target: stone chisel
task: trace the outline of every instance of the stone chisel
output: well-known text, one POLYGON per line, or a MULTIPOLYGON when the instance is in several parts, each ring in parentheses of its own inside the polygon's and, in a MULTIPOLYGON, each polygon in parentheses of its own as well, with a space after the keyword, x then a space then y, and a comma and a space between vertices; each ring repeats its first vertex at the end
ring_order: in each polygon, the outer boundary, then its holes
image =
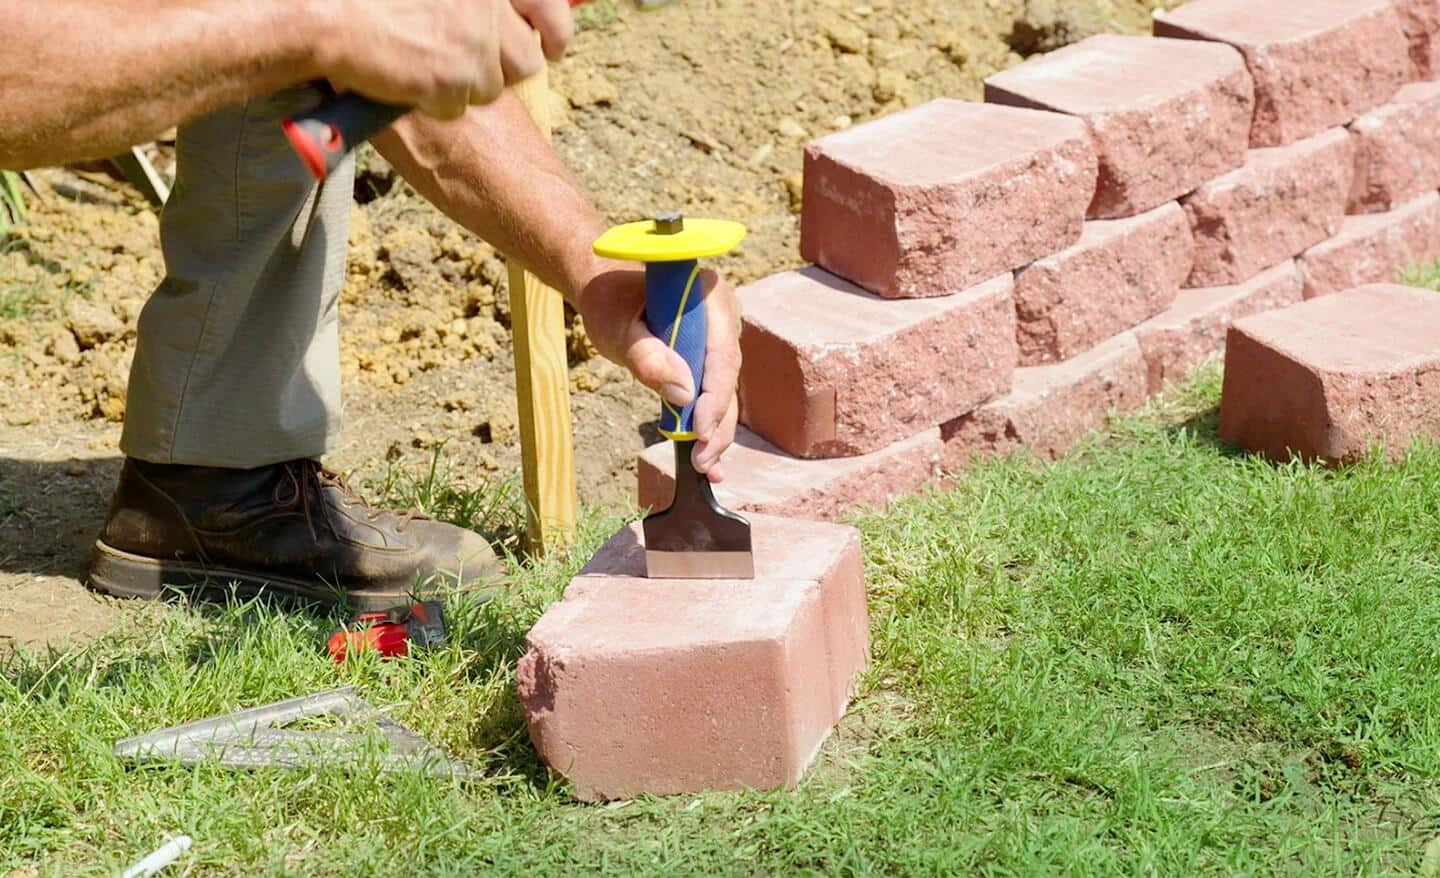
MULTIPOLYGON (((594 243, 596 255, 645 263, 646 322, 650 331, 677 352, 689 365, 697 398, 704 371, 707 331, 702 289, 699 283, 699 259, 729 252, 747 233, 738 222, 685 218, 673 212, 655 219, 622 225, 609 230, 594 243)), ((699 579, 750 579, 755 577, 750 522, 718 504, 707 477, 693 469, 692 453, 697 437, 691 426, 695 399, 680 409, 663 400, 658 432, 673 443, 675 452, 674 498, 668 508, 652 513, 644 521, 647 575, 653 578, 699 579)))

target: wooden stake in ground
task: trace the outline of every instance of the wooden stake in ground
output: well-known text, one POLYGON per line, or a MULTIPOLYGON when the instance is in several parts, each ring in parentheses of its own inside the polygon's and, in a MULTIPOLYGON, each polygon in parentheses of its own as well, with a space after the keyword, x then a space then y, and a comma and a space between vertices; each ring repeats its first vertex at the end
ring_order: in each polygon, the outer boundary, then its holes
MULTIPOLYGON (((508 272, 524 487, 527 504, 528 543, 533 552, 545 552, 565 544, 573 536, 576 514, 576 496, 572 425, 569 404, 569 382, 563 301, 560 295, 511 260, 508 272)), ((543 72, 513 87, 548 140, 550 133, 548 74, 543 72)))

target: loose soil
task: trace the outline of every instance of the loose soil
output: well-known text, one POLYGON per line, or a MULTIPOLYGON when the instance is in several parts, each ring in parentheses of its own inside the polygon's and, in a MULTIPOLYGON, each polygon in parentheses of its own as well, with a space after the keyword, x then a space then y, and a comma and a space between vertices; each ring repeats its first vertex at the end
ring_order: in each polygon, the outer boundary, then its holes
MULTIPOLYGON (((554 69, 555 147, 599 208, 616 222, 670 208, 745 221, 752 233, 740 250, 717 263, 737 285, 797 263, 801 149, 803 142, 942 95, 976 100, 984 77, 1039 52, 1102 30, 1144 32, 1155 3, 1132 0, 682 0, 644 14, 613 0, 598 0, 580 9, 581 28, 569 57, 554 69)), ((86 639, 122 618, 124 607, 91 596, 79 585, 118 463, 117 441, 137 314, 162 273, 156 216, 130 188, 95 172, 53 169, 34 174, 44 198, 32 199, 30 221, 0 246, 0 375, 11 389, 0 401, 0 646, 86 639)), ((331 463, 374 477, 386 462, 418 467, 440 445, 462 481, 513 477, 519 465, 504 265, 494 251, 420 201, 373 153, 366 153, 358 182, 349 271, 342 299, 342 356, 347 422, 331 463)), ((577 470, 583 502, 621 504, 632 490, 635 453, 652 440, 655 400, 620 369, 594 356, 577 321, 572 320, 570 347, 577 470)), ((171 159, 164 145, 154 153, 162 166, 171 159)))

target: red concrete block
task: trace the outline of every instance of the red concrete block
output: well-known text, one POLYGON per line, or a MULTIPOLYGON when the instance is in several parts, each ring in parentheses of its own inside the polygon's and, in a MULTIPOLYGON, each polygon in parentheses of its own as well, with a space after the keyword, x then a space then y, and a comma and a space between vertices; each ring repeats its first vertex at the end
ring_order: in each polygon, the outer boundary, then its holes
POLYGON ((741 345, 744 359, 739 394, 742 421, 777 446, 798 457, 841 457, 869 453, 919 432, 1008 390, 1016 359, 1013 281, 1008 273, 949 297, 898 301, 882 299, 821 270, 810 268, 773 275, 739 290, 744 317, 741 345))
POLYGON ((1193 0, 1173 10, 1155 14, 1155 35, 1217 41, 1231 45, 1242 51, 1254 82, 1256 107, 1250 145, 1259 147, 1284 145, 1351 121, 1358 115, 1389 100, 1411 74, 1409 45, 1392 0, 1304 0, 1300 2, 1257 2, 1253 0, 1193 0))
POLYGON ((1440 72, 1440 0, 1396 0, 1396 8, 1400 15, 1403 29, 1409 43, 1413 79, 1421 80, 1428 79, 1440 72))
POLYGON ((1014 293, 1021 365, 1028 366, 1068 359, 1164 310, 1173 300, 1191 269, 1193 248, 1190 231, 1183 210, 1173 202, 1134 218, 1087 222, 1081 242, 1059 253, 1039 260, 1016 272, 1014 293))
POLYGON ((1342 291, 1364 284, 1392 282, 1398 270, 1407 266, 1440 258, 1440 195, 1431 192, 1386 213, 1348 217, 1335 237, 1312 248, 1300 260, 1307 299, 1342 291))
POLYGON ((1348 205, 1351 214, 1384 212, 1440 187, 1440 142, 1436 139, 1440 128, 1440 82, 1408 84, 1397 93, 1392 103, 1359 117, 1349 126, 1356 146, 1355 174, 1348 205))
POLYGON ((801 256, 888 299, 951 295, 1077 241, 1086 208, 1095 190, 1096 162, 1083 122, 1063 115, 941 99, 813 141, 805 148, 801 256))
MULTIPOLYGON (((792 457, 742 426, 724 458, 726 481, 714 487, 716 496, 725 507, 747 513, 752 512, 815 520, 833 520, 845 511, 858 506, 882 507, 895 497, 915 492, 933 480, 937 473, 942 448, 937 427, 863 456, 811 461, 792 457)), ((661 508, 668 505, 674 489, 674 454, 670 443, 664 442, 649 446, 638 458, 638 504, 643 508, 661 508)))
POLYGON ((989 102, 1057 111, 1085 118, 1094 138, 1099 164, 1097 191, 1088 213, 1091 218, 1124 218, 1153 209, 1190 191, 1204 181, 1238 166, 1244 158, 1253 112, 1253 86, 1241 55, 1221 44, 1099 34, 991 76, 985 83, 985 98, 989 102))
POLYGON ((1061 363, 1017 369, 1012 393, 940 427, 945 446, 942 461, 949 470, 963 467, 974 454, 1005 453, 1023 445, 1042 457, 1057 458, 1086 434, 1103 425, 1109 412, 1139 409, 1146 401, 1146 364, 1133 333, 1126 332, 1085 353, 1061 363))
POLYGON ((1355 148, 1346 129, 1336 129, 1283 147, 1251 150, 1243 167, 1207 183, 1182 200, 1195 240, 1194 268, 1186 285, 1193 288, 1236 284, 1304 252, 1309 247, 1335 235, 1342 225, 1355 164, 1355 148))
POLYGON ((1158 393, 1168 384, 1181 380, 1195 367, 1222 348, 1229 327, 1236 319, 1297 303, 1302 300, 1302 280, 1298 267, 1292 259, 1240 284, 1182 291, 1169 309, 1137 327, 1134 331, 1146 364, 1148 394, 1158 393))
POLYGON ((1396 456, 1416 437, 1440 438, 1440 293, 1386 284, 1367 286, 1239 321, 1229 332, 1218 434, 1223 440, 1283 462, 1293 455, 1335 463, 1349 462, 1366 455, 1372 442, 1382 444, 1396 456))
POLYGON ((543 760, 571 781, 576 798, 598 800, 726 789, 789 786, 797 782, 844 711, 868 655, 868 625, 858 533, 849 527, 752 515, 757 577, 750 581, 646 579, 639 524, 615 535, 533 627, 517 671, 517 688, 532 740, 543 760))

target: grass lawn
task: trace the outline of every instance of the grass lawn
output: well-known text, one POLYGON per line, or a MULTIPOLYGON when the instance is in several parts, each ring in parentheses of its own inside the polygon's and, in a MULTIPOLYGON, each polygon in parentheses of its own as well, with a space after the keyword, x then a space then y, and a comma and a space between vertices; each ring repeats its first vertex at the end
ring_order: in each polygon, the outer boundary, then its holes
MULTIPOLYGON (((485 607, 455 607, 453 643, 419 660, 353 662, 337 670, 322 652, 331 622, 255 606, 139 608, 130 627, 87 648, 0 657, 0 874, 108 874, 180 831, 194 837, 186 874, 726 873, 731 874, 1340 874, 1440 874, 1440 449, 1421 448, 1396 465, 1375 459, 1341 471, 1268 463, 1235 454, 1213 438, 1219 373, 1211 366, 1184 388, 1053 466, 1021 459, 981 464, 953 486, 856 519, 865 534, 875 657, 854 707, 807 780, 793 793, 716 794, 595 806, 573 804, 533 757, 512 692, 512 668, 527 629, 586 553, 617 521, 592 520, 576 553, 519 571, 514 593, 485 607), (343 683, 356 683, 370 700, 485 771, 486 780, 466 784, 367 771, 311 773, 121 766, 109 754, 117 737, 343 683)), ((433 483, 389 485, 477 524, 507 508, 433 483)))

